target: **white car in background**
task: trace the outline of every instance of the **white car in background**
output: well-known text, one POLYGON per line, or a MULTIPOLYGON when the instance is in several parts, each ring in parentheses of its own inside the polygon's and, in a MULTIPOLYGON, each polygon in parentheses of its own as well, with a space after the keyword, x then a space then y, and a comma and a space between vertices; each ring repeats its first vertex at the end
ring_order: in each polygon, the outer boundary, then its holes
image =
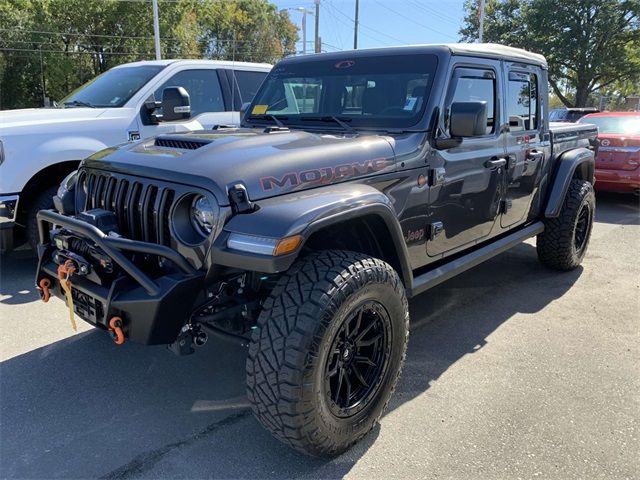
POLYGON ((241 106, 251 100, 272 67, 268 64, 201 60, 163 60, 135 62, 114 67, 78 89, 60 102, 59 108, 27 109, 0 111, 0 250, 12 250, 16 226, 26 228, 26 240, 33 246, 37 243, 35 215, 38 210, 53 207, 52 197, 63 179, 76 169, 81 160, 102 149, 127 142, 167 133, 194 131, 239 123, 241 106))

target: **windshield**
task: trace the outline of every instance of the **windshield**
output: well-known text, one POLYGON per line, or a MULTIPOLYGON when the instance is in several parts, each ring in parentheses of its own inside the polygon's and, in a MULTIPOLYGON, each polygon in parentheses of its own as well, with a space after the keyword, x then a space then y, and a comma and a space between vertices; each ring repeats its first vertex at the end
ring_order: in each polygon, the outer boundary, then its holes
POLYGON ((144 85, 165 67, 160 65, 145 65, 114 68, 98 76, 73 92, 59 103, 67 107, 85 106, 90 107, 109 107, 114 108, 121 107, 144 85))
POLYGON ((313 126, 315 122, 322 122, 336 128, 352 127, 397 128, 413 126, 421 119, 426 105, 438 58, 433 55, 404 55, 363 57, 357 56, 353 59, 305 60, 277 65, 268 76, 253 102, 247 117, 248 122, 262 121, 273 122, 277 120, 286 126, 313 126))
POLYGON ((620 117, 610 116, 592 117, 582 118, 579 123, 592 124, 597 126, 599 134, 617 134, 640 135, 640 113, 639 115, 619 116, 620 117))

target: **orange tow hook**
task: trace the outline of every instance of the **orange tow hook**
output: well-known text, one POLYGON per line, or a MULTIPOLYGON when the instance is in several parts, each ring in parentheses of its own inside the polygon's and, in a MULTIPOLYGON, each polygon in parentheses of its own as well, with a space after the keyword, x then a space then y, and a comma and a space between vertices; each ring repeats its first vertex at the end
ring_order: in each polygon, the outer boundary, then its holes
POLYGON ((115 316, 110 319, 109 324, 109 329, 116 344, 121 345, 125 343, 125 337, 122 328, 122 320, 119 316, 115 316))
POLYGON ((51 287, 51 281, 47 278, 43 278, 39 281, 38 285, 42 293, 41 296, 44 303, 48 302, 51 296, 49 288, 51 287))

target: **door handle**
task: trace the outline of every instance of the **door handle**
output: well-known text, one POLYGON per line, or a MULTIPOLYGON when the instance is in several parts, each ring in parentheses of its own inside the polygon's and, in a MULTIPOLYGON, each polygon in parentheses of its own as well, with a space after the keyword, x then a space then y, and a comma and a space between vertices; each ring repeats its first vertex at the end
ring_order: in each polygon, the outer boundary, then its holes
POLYGON ((487 168, 495 169, 503 167, 507 165, 507 159, 505 158, 493 158, 489 160, 487 160, 483 165, 487 168))
POLYGON ((544 152, 536 150, 532 150, 527 153, 526 159, 527 157, 527 160, 533 160, 537 161, 542 160, 544 156, 544 152))

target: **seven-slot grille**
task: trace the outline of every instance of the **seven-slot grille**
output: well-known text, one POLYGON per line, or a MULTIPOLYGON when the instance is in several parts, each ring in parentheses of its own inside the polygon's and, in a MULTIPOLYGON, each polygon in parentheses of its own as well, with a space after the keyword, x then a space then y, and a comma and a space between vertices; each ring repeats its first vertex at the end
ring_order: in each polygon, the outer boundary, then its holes
POLYGON ((175 190, 148 182, 144 179, 132 177, 123 177, 91 172, 82 172, 79 185, 85 185, 87 193, 84 210, 99 208, 111 211, 115 213, 121 235, 131 239, 166 245, 170 245, 169 214, 173 202, 175 198, 175 190))

